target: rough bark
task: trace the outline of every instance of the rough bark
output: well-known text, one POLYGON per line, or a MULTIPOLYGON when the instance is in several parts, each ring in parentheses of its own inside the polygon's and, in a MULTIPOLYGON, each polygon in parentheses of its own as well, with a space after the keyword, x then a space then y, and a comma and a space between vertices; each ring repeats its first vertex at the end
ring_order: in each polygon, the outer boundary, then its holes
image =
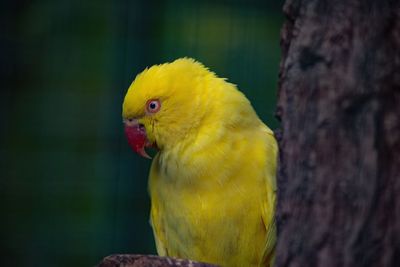
POLYGON ((279 190, 277 211, 279 226, 279 235, 276 254, 276 266, 400 266, 400 1, 374 0, 337 1, 327 0, 288 0, 283 8, 287 18, 281 33, 282 54, 277 115, 282 123, 281 136, 279 141, 281 162, 278 181, 279 190))
POLYGON ((196 262, 189 260, 179 259, 149 255, 129 254, 117 254, 108 256, 101 261, 97 266, 100 267, 179 267, 217 267, 214 265, 203 263, 196 262))

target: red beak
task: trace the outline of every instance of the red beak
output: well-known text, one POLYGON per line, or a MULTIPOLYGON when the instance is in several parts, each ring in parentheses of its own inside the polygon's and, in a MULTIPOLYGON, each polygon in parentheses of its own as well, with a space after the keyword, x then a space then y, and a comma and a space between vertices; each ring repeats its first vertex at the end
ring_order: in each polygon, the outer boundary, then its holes
POLYGON ((125 133, 128 140, 128 143, 134 151, 143 157, 150 159, 152 158, 146 153, 145 148, 146 147, 150 146, 150 144, 147 138, 146 132, 144 126, 137 123, 130 122, 126 122, 128 123, 125 123, 125 133))

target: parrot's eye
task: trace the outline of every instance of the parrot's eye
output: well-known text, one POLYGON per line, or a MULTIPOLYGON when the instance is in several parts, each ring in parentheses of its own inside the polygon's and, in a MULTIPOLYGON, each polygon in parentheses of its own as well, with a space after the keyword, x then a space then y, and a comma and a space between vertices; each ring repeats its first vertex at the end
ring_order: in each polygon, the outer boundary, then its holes
POLYGON ((147 112, 151 113, 155 113, 158 112, 161 106, 160 101, 158 100, 149 100, 147 103, 147 108, 146 106, 147 112))

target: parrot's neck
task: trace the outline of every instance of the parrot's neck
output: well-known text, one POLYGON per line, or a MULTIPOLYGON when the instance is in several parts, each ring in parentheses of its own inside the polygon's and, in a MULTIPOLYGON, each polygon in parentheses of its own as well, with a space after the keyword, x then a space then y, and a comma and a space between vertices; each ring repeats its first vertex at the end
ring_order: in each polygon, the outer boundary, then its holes
MULTIPOLYGON (((261 137, 255 135, 251 133, 260 131, 253 129, 248 125, 245 128, 238 125, 210 122, 199 128, 196 134, 190 135, 181 142, 177 143, 174 147, 167 147, 161 150, 158 159, 160 168, 172 183, 182 187, 191 187, 197 190, 203 186, 205 190, 216 185, 221 186, 230 181, 231 177, 238 177, 230 174, 235 171, 231 166, 241 167, 243 156, 250 155, 255 148, 254 144, 256 144, 261 137)), ((258 124, 251 126, 252 127, 265 127, 257 118, 258 124)))

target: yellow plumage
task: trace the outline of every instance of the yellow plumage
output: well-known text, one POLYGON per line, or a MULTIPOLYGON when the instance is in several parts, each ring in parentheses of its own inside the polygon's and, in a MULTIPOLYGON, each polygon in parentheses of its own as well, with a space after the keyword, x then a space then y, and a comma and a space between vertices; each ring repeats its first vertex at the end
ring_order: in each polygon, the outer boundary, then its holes
POLYGON ((259 119, 246 97, 233 85, 218 77, 201 64, 192 59, 185 58, 169 63, 153 66, 139 74, 128 90, 123 106, 123 119, 136 118, 146 129, 147 137, 151 143, 155 143, 160 150, 153 160, 149 180, 149 188, 151 199, 151 221, 159 254, 217 264, 223 266, 268 266, 273 259, 276 236, 274 216, 275 206, 277 147, 272 131, 259 119), (161 107, 158 113, 151 114, 146 113, 146 102, 151 99, 159 99, 161 107))

